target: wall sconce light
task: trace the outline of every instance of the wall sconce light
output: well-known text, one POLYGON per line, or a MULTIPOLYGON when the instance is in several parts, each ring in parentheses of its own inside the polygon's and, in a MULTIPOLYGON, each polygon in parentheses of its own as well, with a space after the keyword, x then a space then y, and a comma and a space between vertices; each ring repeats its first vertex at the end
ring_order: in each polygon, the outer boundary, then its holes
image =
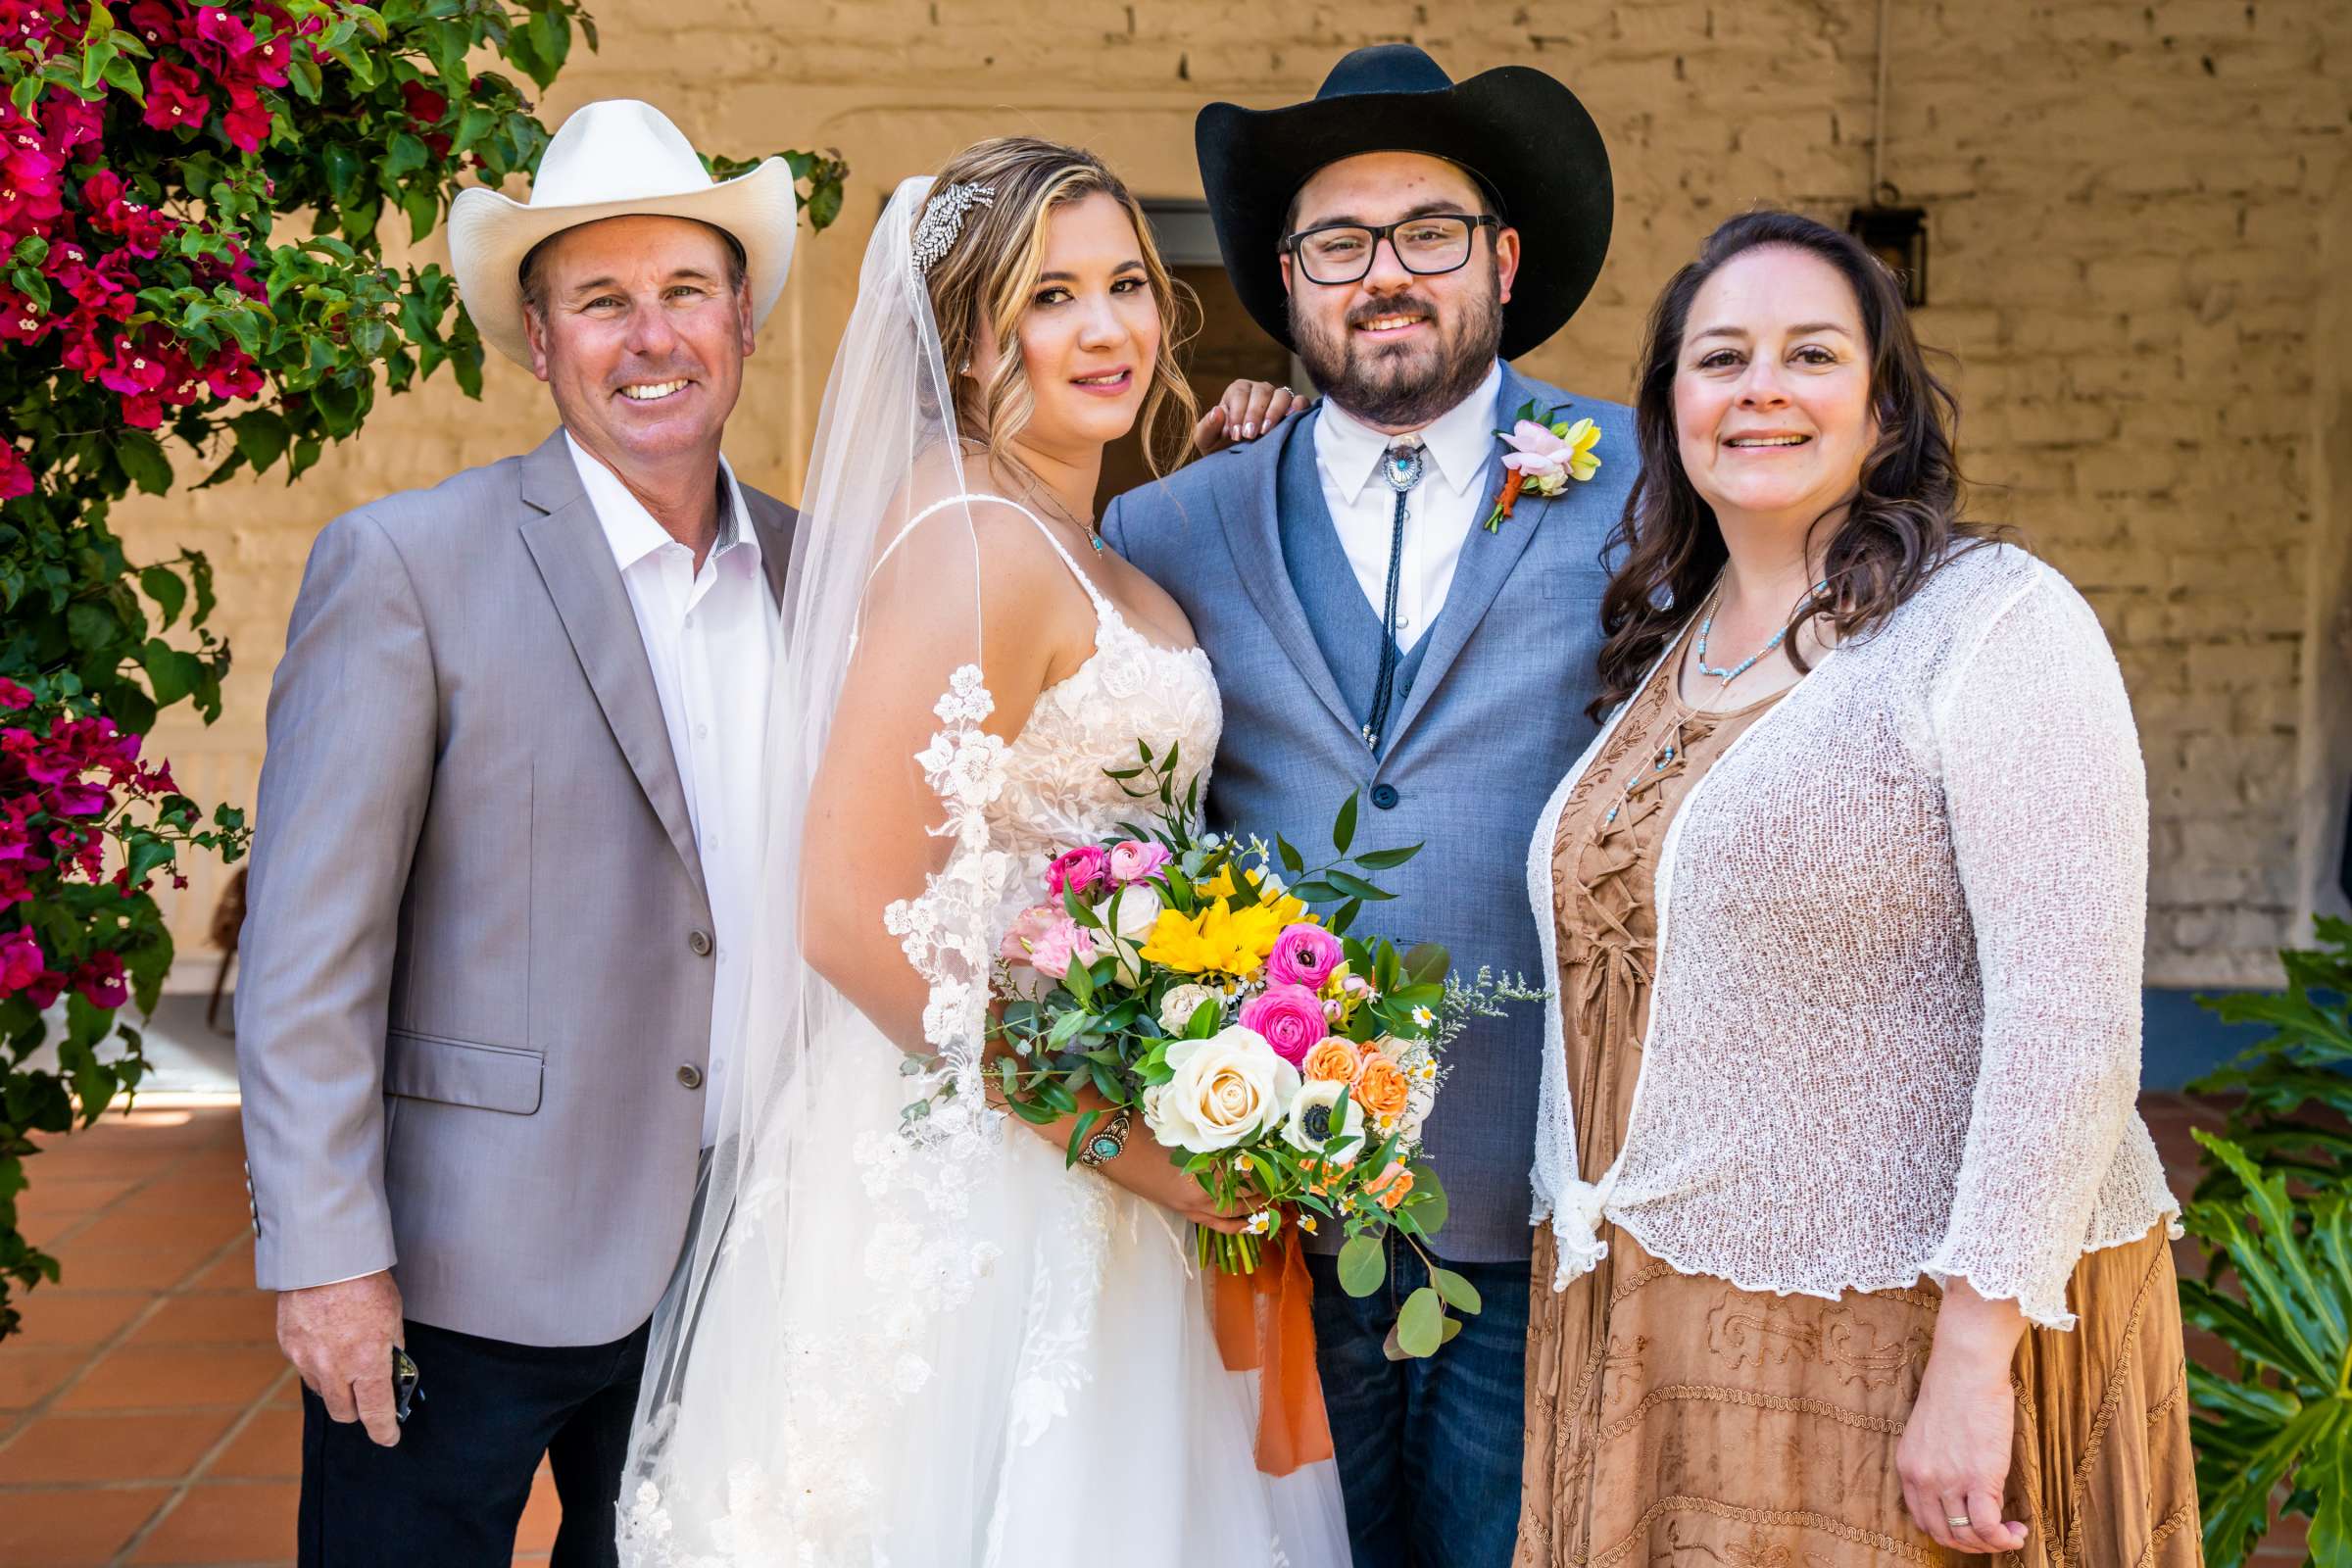
MULTIPOLYGON (((1928 305, 1928 271, 1929 248, 1925 209, 1916 207, 1874 205, 1852 209, 1847 229, 1896 274, 1901 283, 1906 304, 1914 309, 1928 305)), ((1892 187, 1883 187, 1881 197, 1895 196, 1892 187)))

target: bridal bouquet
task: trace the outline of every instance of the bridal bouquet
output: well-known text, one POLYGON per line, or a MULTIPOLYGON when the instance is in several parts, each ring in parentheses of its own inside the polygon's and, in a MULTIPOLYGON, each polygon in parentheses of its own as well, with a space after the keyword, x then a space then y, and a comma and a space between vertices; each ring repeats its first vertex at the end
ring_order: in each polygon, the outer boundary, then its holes
MULTIPOLYGON (((1335 1225, 1347 1235, 1337 1264, 1343 1289, 1363 1298, 1385 1283, 1390 1232, 1416 1250, 1446 1218, 1446 1193, 1420 1143, 1446 1077, 1445 1052, 1471 1017, 1498 1015, 1502 1003, 1543 997, 1517 978, 1456 978, 1445 949, 1428 943, 1400 952, 1388 939, 1353 933, 1363 906, 1394 897, 1369 878, 1410 860, 1420 846, 1351 854, 1358 801, 1351 795, 1336 814, 1331 861, 1312 867, 1288 841, 1227 838, 1200 830, 1197 781, 1178 795, 1176 749, 1160 759, 1139 744, 1140 763, 1110 773, 1146 809, 1113 840, 1071 847, 1052 863, 1045 902, 1016 918, 1000 952, 991 1084, 1013 1113, 1041 1124, 1076 1115, 1067 1157, 1117 1152, 1117 1140, 1102 1141, 1111 1117, 1137 1115, 1221 1206, 1250 1209, 1250 1229, 1237 1237, 1199 1231, 1201 1263, 1229 1275, 1252 1275, 1285 1223, 1308 1234, 1335 1225), (1082 1110, 1078 1095, 1090 1088, 1107 1104, 1082 1110)), ((1424 1253, 1432 1282, 1409 1296, 1390 1339, 1392 1356, 1428 1356, 1462 1327, 1447 1311, 1478 1312, 1478 1292, 1424 1253)))

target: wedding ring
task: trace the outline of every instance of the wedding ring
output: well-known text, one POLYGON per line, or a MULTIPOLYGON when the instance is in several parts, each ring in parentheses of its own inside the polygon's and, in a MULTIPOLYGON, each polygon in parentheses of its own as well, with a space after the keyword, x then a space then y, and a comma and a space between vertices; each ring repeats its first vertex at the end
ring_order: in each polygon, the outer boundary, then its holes
POLYGON ((1953 1528, 1970 1528, 1971 1520, 1966 1516, 1947 1516, 1947 1525, 1953 1528))

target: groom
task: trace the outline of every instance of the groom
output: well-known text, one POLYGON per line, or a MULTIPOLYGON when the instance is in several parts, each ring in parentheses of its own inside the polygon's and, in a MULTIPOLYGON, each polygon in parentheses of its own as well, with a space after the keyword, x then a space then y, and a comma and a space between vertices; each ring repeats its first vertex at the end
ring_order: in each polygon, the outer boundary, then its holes
POLYGON ((793 180, 782 160, 714 185, 680 131, 650 105, 619 100, 583 107, 549 144, 527 207, 485 189, 463 192, 451 214, 454 271, 481 336, 547 383, 563 427, 534 451, 365 506, 329 523, 314 549, 271 693, 236 1024, 260 1286, 278 1294, 278 1340, 305 1382, 300 1562, 480 1568, 511 1561, 516 1525, 544 1455, 564 1507, 555 1565, 613 1563, 613 1510, 652 1314, 678 1258, 734 1048, 760 811, 766 694, 794 514, 736 481, 718 450, 756 330, 782 291, 797 221, 793 180))
MULTIPOLYGON (((1544 986, 1524 869, 1541 807, 1592 735, 1604 540, 1629 492, 1638 451, 1627 410, 1529 380, 1501 362, 1534 349, 1566 322, 1594 281, 1607 247, 1612 204, 1607 153, 1591 119, 1568 89, 1538 71, 1506 66, 1456 84, 1419 48, 1384 44, 1348 55, 1311 102, 1264 112, 1211 104, 1196 127, 1203 182, 1233 285, 1261 325, 1299 355, 1324 400, 1316 411, 1112 503, 1102 536, 1177 598, 1219 671, 1226 718, 1207 808, 1216 824, 1319 844, 1349 791, 1370 805, 1359 839, 1425 851, 1385 882, 1399 897, 1380 908, 1388 935, 1445 944, 1460 967, 1522 971, 1544 986), (1600 470, 1552 499, 1527 494, 1490 530, 1504 476, 1496 435, 1531 401, 1538 419, 1594 419, 1600 470)), ((1431 1360, 1389 1361, 1382 1346, 1405 1295, 1425 1282, 1416 1256, 1394 1249, 1388 1289, 1361 1301, 1342 1293, 1329 1255, 1312 1258, 1319 1362, 1358 1568, 1505 1568, 1519 1513, 1533 1149, 1544 1028, 1540 1007, 1522 1004, 1458 1041, 1426 1143, 1451 1199, 1440 1260, 1476 1284, 1484 1309, 1431 1360)))

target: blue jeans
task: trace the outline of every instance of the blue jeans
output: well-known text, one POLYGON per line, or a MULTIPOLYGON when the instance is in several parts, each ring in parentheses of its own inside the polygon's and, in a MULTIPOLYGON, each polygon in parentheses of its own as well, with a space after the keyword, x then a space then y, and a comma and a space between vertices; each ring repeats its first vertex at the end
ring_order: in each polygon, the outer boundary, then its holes
POLYGON ((1427 1282, 1425 1267, 1409 1246, 1394 1244, 1388 1287, 1359 1300, 1340 1290, 1334 1257, 1309 1254, 1318 1363, 1342 1481, 1354 1568, 1508 1568, 1513 1554, 1521 1501, 1525 1351, 1530 1277, 1529 1263, 1440 1263, 1470 1280, 1482 1297, 1482 1312, 1462 1318, 1464 1330, 1430 1358, 1391 1362, 1382 1348, 1407 1295, 1427 1282))

